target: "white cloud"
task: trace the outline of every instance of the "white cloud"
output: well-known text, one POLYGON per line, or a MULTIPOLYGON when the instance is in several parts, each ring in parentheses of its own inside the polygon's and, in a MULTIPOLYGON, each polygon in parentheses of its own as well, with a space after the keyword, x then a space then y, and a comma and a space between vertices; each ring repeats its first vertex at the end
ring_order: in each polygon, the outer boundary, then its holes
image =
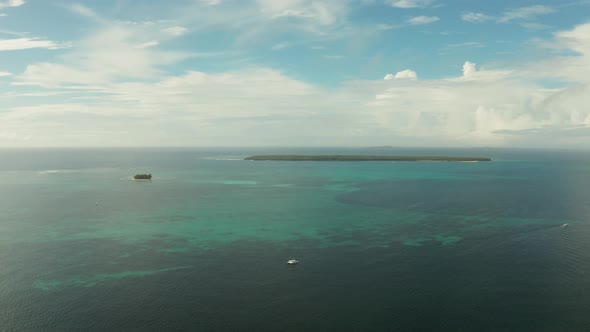
POLYGON ((8 39, 0 39, 0 51, 10 51, 30 49, 39 48, 43 48, 47 49, 54 50, 66 47, 68 46, 64 44, 59 44, 55 42, 48 40, 37 39, 31 38, 24 38, 8 39))
POLYGON ((275 51, 285 49, 290 47, 291 45, 292 44, 285 42, 281 42, 283 43, 279 43, 272 46, 271 49, 275 51))
POLYGON ((377 27, 378 30, 392 30, 398 27, 394 25, 384 24, 378 24, 377 27))
MULTIPOLYGON (((326 42, 328 40, 350 40, 350 43, 358 43, 360 36, 367 33, 368 28, 349 22, 349 15, 354 7, 354 1, 330 0, 280 0, 246 0, 242 1, 233 1, 216 6, 204 6, 199 2, 190 3, 181 10, 175 9, 174 16, 174 21, 191 29, 195 34, 210 33, 223 34, 227 45, 241 49, 268 48, 268 41, 279 40, 286 36, 290 39, 305 39, 304 43, 326 42)), ((375 33, 376 29, 372 28, 370 33, 375 33)))
MULTIPOLYGON (((575 51, 577 55, 556 57, 511 69, 492 70, 478 69, 475 63, 467 61, 463 66, 463 76, 444 80, 424 81, 414 85, 411 81, 397 81, 392 85, 385 86, 375 94, 374 101, 368 103, 381 124, 393 132, 413 137, 428 136, 432 139, 443 137, 460 145, 467 140, 480 144, 522 146, 572 146, 583 147, 590 138, 590 111, 585 105, 590 104, 590 60, 590 23, 569 30, 556 33, 554 39, 547 42, 544 46, 575 51), (559 78, 577 83, 558 89, 545 89, 535 83, 536 78, 553 79, 559 78)), ((390 73, 386 78, 394 79, 390 73)))
POLYGON ((394 75, 389 73, 385 75, 384 80, 404 79, 417 79, 417 73, 414 71, 407 69, 402 71, 398 72, 394 75))
POLYGON ((429 24, 440 20, 439 17, 433 16, 416 16, 418 17, 414 17, 408 20, 409 23, 413 25, 418 25, 429 24))
MULTIPOLYGON (((194 71, 178 76, 172 76, 153 82, 123 82, 106 85, 99 103, 82 103, 38 104, 10 109, 0 116, 4 131, 33 137, 27 144, 71 144, 74 136, 78 145, 176 145, 180 144, 221 145, 249 144, 256 145, 282 145, 371 144, 394 141, 404 145, 464 145, 468 142, 475 145, 514 145, 524 140, 524 145, 529 145, 527 130, 547 127, 562 128, 590 125, 590 111, 586 107, 590 95, 588 87, 575 89, 545 90, 531 83, 499 77, 495 80, 464 79, 432 80, 395 79, 387 82, 371 81, 348 82, 338 89, 329 91, 289 77, 275 70, 261 68, 253 70, 210 74, 194 71), (134 126, 123 125, 132 121, 134 126)), ((474 64, 467 64, 465 74, 470 77, 485 76, 486 70, 477 71, 474 64)), ((567 137, 560 137, 559 131, 552 144, 570 143, 567 137)), ((399 76, 412 77, 408 70, 399 72, 399 76)), ((0 139, 0 144, 16 144, 4 142, 0 139)))
POLYGON ((466 61, 463 65, 462 69, 463 75, 459 80, 470 81, 491 81, 495 82, 509 77, 514 72, 510 70, 477 70, 477 64, 469 61, 466 61))
POLYGON ((476 64, 468 61, 466 61, 463 66, 463 77, 464 77, 468 78, 473 76, 477 71, 476 66, 476 64))
POLYGON ((574 28, 575 29, 564 31, 558 32, 555 34, 555 38, 552 42, 554 43, 556 48, 570 49, 580 53, 586 57, 590 57, 590 23, 579 25, 574 28))
POLYGON ((91 85, 108 83, 112 80, 125 78, 144 79, 155 77, 160 71, 160 67, 178 62, 191 56, 187 53, 159 50, 150 46, 155 46, 154 41, 145 40, 145 27, 131 27, 123 25, 112 24, 108 26, 101 26, 98 31, 81 42, 73 49, 63 56, 64 64, 44 62, 30 64, 23 74, 17 76, 14 85, 34 85, 52 87, 74 84, 91 85))
POLYGON ((12 76, 13 74, 9 72, 6 72, 0 71, 0 77, 3 77, 12 76))
POLYGON ((25 1, 23 0, 8 0, 0 2, 0 10, 10 7, 19 7, 25 4, 25 1))
POLYGON ((146 48, 153 47, 159 45, 159 42, 157 41, 150 41, 148 42, 147 42, 137 45, 138 48, 146 48))
POLYGON ((445 49, 449 49, 465 47, 475 47, 480 48, 486 46, 480 42, 470 41, 469 42, 465 42, 452 44, 449 44, 445 46, 445 49))
POLYGON ((567 82, 572 82, 578 84, 590 84, 590 46, 590 23, 576 26, 573 30, 562 31, 555 33, 553 39, 540 44, 543 47, 558 50, 574 51, 576 54, 568 56, 557 56, 541 61, 529 64, 526 69, 526 74, 533 77, 557 79, 567 82))
MULTIPOLYGON (((0 114, 0 122, 5 130, 23 135, 34 135, 32 146, 46 139, 47 144, 57 144, 104 145, 132 144, 171 145, 181 137, 188 142, 193 140, 198 132, 200 144, 231 144, 227 139, 232 137, 243 140, 247 136, 250 142, 263 142, 267 139, 266 135, 277 135, 277 142, 287 142, 278 136, 276 124, 283 123, 282 117, 286 116, 296 122, 302 121, 319 111, 321 107, 334 102, 334 97, 322 95, 317 87, 292 79, 275 70, 260 68, 242 71, 210 74, 194 71, 178 76, 170 76, 154 82, 121 82, 105 86, 105 95, 96 103, 73 102, 54 104, 35 104, 30 106, 16 107, 0 114), (71 141, 72 137, 83 137, 82 141, 71 141), (131 120, 135 124, 130 127, 124 124, 131 120), (253 129, 253 134, 244 136, 245 132, 253 129), (163 135, 162 130, 170 131, 163 135), (50 119, 61 119, 57 122, 50 119)), ((286 129, 280 125, 280 131, 295 136, 299 130, 304 133, 313 131, 299 128, 286 129)), ((331 135, 336 135, 337 129, 324 130, 331 135)), ((325 135, 317 130, 314 134, 325 135)), ((7 144, 0 139, 0 145, 7 144)))
POLYGON ((432 0, 388 0, 389 4, 394 7, 406 9, 411 8, 421 8, 429 6, 434 1, 432 0))
POLYGON ((321 26, 330 26, 339 23, 346 15, 348 11, 347 3, 343 1, 329 0, 322 1, 300 0, 284 0, 280 1, 272 0, 257 0, 261 13, 268 17, 273 19, 290 18, 300 19, 306 21, 310 21, 321 26))
MULTIPOLYGON (((162 40, 162 25, 138 25, 110 24, 98 27, 97 31, 77 43, 55 62, 30 63, 25 72, 14 78, 15 85, 34 85, 46 88, 27 87, 25 93, 62 94, 56 104, 51 99, 23 98, 23 94, 1 96, 4 111, 0 113, 0 145, 270 145, 378 145, 393 142, 400 145, 524 145, 582 146, 588 142, 590 125, 590 37, 590 23, 557 33, 545 46, 568 51, 539 62, 514 64, 514 68, 487 69, 494 65, 465 62, 462 75, 457 68, 456 76, 443 79, 418 79, 416 73, 409 69, 385 76, 383 80, 347 81, 329 89, 297 79, 277 70, 247 65, 255 69, 206 72, 199 68, 175 75, 167 74, 166 69, 191 55, 160 48, 137 48, 155 39, 162 40), (535 82, 540 78, 574 83, 559 89, 546 89, 535 82), (534 141, 543 134, 541 142, 534 141)), ((300 20, 314 26, 307 18, 290 17, 287 26, 302 26, 300 20)), ((291 0, 289 8, 299 8, 304 1, 291 0)), ((271 27, 279 19, 265 16, 271 27)), ((201 6, 205 11, 217 9, 201 6)))
POLYGON ((170 27, 162 29, 163 32, 169 35, 174 36, 181 36, 187 33, 188 31, 188 29, 184 27, 180 26, 172 26, 174 27, 170 27))
POLYGON ((462 20, 469 22, 475 23, 479 23, 488 21, 494 18, 491 16, 486 15, 482 13, 470 12, 467 13, 465 13, 461 16, 462 20))
POLYGON ((395 78, 398 79, 417 79, 417 73, 414 71, 407 69, 396 73, 395 78))
POLYGON ((580 146, 580 140, 571 140, 566 136, 561 136, 561 130, 567 131, 569 127, 584 126, 590 129, 590 110, 580 107, 590 100, 589 88, 580 89, 570 88, 555 90, 542 89, 534 84, 509 77, 494 75, 497 79, 463 79, 467 77, 488 76, 485 70, 477 71, 474 63, 465 63, 463 76, 457 79, 439 80, 423 80, 418 83, 410 80, 398 81, 381 87, 381 91, 376 93, 373 101, 367 104, 373 110, 373 114, 385 131, 396 132, 397 137, 411 137, 417 140, 427 140, 433 144, 450 144, 464 146, 467 142, 485 145, 539 145, 534 141, 536 129, 552 126, 560 129, 553 131, 555 137, 549 143, 546 139, 539 144, 556 146, 576 142, 580 146), (557 97, 564 94, 568 96, 557 97))
POLYGON ((508 11, 501 17, 500 17, 498 21, 503 23, 508 22, 514 20, 520 20, 518 19, 526 20, 533 19, 539 16, 544 15, 550 14, 556 11, 551 7, 543 5, 532 5, 534 6, 523 7, 508 11))
POLYGON ((79 4, 71 4, 66 7, 66 8, 75 13, 79 15, 92 18, 96 18, 97 14, 91 9, 83 5, 79 4))
MULTIPOLYGON (((544 5, 531 5, 533 6, 522 7, 506 11, 504 14, 499 17, 490 16, 483 13, 473 12, 467 12, 461 15, 462 20, 473 23, 481 23, 493 20, 502 23, 506 23, 515 20, 532 20, 540 16, 550 14, 556 12, 554 8, 544 5)), ((526 22, 521 24, 527 28, 538 29, 541 25, 537 23, 526 22)))
POLYGON ((210 6, 214 6, 219 5, 223 2, 220 0, 200 0, 200 2, 204 4, 210 6))
POLYGON ((527 29, 532 30, 541 30, 550 28, 550 26, 543 24, 532 22, 524 22, 520 25, 527 29))

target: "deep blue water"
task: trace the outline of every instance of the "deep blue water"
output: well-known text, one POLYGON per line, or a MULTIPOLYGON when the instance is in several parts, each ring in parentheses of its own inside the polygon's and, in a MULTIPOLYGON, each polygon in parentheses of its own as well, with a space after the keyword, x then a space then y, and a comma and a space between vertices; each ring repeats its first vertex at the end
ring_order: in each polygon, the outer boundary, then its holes
POLYGON ((476 149, 261 149, 247 148, 169 149, 0 149, 0 331, 133 330, 209 330, 452 331, 590 331, 590 153, 577 151, 476 149), (466 163, 428 162, 259 162, 240 160, 248 155, 265 153, 435 155, 493 157, 493 162, 466 163), (146 172, 154 173, 153 181, 132 181, 131 175, 146 172), (296 266, 287 266, 285 262, 294 257, 302 262, 296 266))

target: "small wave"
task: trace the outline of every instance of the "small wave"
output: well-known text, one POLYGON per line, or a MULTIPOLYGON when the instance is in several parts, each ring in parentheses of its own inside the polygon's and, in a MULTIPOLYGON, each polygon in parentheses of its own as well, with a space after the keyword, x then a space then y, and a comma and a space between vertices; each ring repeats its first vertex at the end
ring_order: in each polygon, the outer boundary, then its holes
POLYGON ((57 169, 59 170, 50 170, 38 171, 37 174, 42 175, 59 174, 63 174, 76 173, 80 171, 75 170, 61 170, 57 169))
POLYGON ((100 168, 92 168, 70 169, 54 169, 38 171, 37 170, 36 174, 41 175, 65 174, 88 173, 107 173, 121 170, 119 168, 109 167, 102 167, 100 168))
POLYGON ((209 160, 222 161, 238 161, 245 160, 241 157, 231 156, 219 156, 217 157, 204 157, 203 159, 209 160))
POLYGON ((222 181, 223 184, 228 185, 255 185, 259 183, 257 181, 243 180, 225 180, 227 181, 222 181))

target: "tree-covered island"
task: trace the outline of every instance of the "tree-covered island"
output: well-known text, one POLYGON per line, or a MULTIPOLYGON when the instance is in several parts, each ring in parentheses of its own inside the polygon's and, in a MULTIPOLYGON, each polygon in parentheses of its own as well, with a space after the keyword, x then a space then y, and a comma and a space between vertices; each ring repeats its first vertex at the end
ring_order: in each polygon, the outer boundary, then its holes
POLYGON ((459 162, 468 162, 491 161, 491 158, 483 157, 459 157, 437 156, 389 156, 339 155, 255 155, 244 158, 245 160, 262 161, 416 161, 459 162))

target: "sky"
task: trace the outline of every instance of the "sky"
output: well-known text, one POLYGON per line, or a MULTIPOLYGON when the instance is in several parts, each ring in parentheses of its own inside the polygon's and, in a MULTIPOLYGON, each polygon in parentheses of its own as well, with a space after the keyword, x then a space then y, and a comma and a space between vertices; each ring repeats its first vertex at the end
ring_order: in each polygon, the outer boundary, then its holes
POLYGON ((0 147, 203 146, 311 146, 516 147, 587 148, 590 143, 590 0, 479 0, 101 0, 92 1, 0 0, 0 147))

